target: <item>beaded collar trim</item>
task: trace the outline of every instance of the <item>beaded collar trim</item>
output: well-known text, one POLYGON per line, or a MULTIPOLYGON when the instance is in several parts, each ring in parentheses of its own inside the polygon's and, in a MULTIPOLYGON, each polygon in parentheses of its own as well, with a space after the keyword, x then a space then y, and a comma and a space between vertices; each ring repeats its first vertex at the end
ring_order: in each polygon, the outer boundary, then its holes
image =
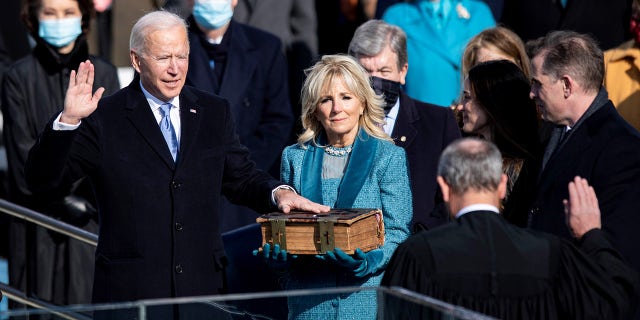
POLYGON ((338 148, 331 146, 327 146, 324 148, 324 152, 332 156, 339 157, 343 157, 351 153, 352 149, 352 146, 342 147, 344 148, 338 148))

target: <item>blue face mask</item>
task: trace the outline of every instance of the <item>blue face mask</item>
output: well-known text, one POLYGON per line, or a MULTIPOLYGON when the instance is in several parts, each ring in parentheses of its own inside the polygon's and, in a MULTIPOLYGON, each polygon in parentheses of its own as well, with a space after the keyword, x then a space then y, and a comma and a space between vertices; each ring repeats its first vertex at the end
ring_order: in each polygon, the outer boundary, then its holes
POLYGON ((82 33, 81 22, 81 17, 75 18, 53 19, 39 20, 39 30, 38 35, 49 44, 57 48, 64 47, 75 41, 78 36, 82 33))
POLYGON ((201 0, 196 2, 193 8, 193 16, 197 23, 208 30, 217 29, 225 25, 232 19, 233 11, 229 0, 201 0))

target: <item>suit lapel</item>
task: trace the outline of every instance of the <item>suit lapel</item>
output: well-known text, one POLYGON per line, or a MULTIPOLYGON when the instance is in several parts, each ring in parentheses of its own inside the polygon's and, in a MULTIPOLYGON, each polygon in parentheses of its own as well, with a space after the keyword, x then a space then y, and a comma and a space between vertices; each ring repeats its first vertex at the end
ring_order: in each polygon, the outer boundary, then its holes
POLYGON ((253 74, 256 67, 257 59, 252 58, 252 52, 256 50, 246 37, 241 27, 240 29, 237 23, 232 22, 229 28, 233 28, 231 35, 232 39, 230 45, 229 54, 227 58, 227 63, 222 82, 219 94, 230 102, 235 119, 240 119, 241 110, 236 107, 244 104, 242 100, 249 84, 248 78, 253 74))
POLYGON ((197 103, 197 99, 188 88, 183 88, 180 98, 180 111, 181 127, 180 150, 178 158, 178 165, 184 161, 182 160, 189 156, 201 122, 201 107, 197 103))
POLYGON ((374 161, 378 144, 378 140, 372 137, 368 136, 364 129, 360 129, 359 133, 353 145, 353 150, 349 159, 345 173, 341 180, 338 190, 338 195, 336 203, 336 208, 352 208, 359 193, 366 182, 374 165, 374 161))
POLYGON ((170 169, 174 168, 175 164, 172 157, 166 142, 154 117, 150 107, 146 99, 139 86, 139 82, 134 81, 129 86, 129 94, 127 106, 128 114, 127 116, 131 123, 155 152, 167 165, 170 169))
MULTIPOLYGON (((611 102, 609 101, 591 114, 587 116, 583 123, 574 128, 574 132, 566 138, 567 140, 563 142, 561 148, 552 154, 545 167, 541 173, 538 185, 539 190, 538 194, 543 194, 544 190, 550 185, 565 171, 576 167, 576 163, 582 155, 589 153, 592 146, 592 136, 597 134, 606 121, 610 120, 612 115, 617 115, 617 112, 611 102)), ((575 173, 575 170, 570 171, 575 173)))
POLYGON ((414 140, 417 135, 418 131, 415 126, 414 123, 419 120, 419 116, 416 112, 414 102, 405 94, 401 92, 400 97, 399 111, 394 126, 392 137, 396 145, 406 148, 414 140))
POLYGON ((551 156, 541 174, 538 186, 538 194, 543 194, 546 189, 564 172, 569 170, 576 165, 576 160, 590 148, 591 141, 591 137, 589 133, 589 123, 585 122, 580 128, 577 128, 560 149, 555 151, 551 156))

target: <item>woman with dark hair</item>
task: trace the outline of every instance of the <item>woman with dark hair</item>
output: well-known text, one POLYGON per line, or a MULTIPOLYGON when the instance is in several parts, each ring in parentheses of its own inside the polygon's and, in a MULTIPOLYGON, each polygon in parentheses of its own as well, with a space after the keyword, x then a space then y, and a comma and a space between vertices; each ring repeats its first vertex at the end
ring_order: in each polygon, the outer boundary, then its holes
MULTIPOLYGON (((104 86, 106 95, 120 89, 115 67, 107 62, 89 55, 86 37, 93 12, 93 0, 28 0, 23 2, 22 19, 37 45, 31 54, 15 62, 5 73, 1 93, 4 122, 4 139, 6 146, 8 166, 8 200, 47 214, 92 232, 97 232, 97 220, 92 204, 92 190, 88 185, 81 183, 68 194, 51 194, 45 199, 33 195, 27 186, 23 172, 28 152, 35 142, 40 131, 55 113, 62 109, 71 71, 76 70, 81 62, 91 60, 95 68, 94 90, 104 86)), ((93 247, 20 221, 12 221, 10 228, 9 271, 11 285, 35 295, 40 299, 62 305, 91 302, 93 247)))
POLYGON ((462 130, 466 133, 479 136, 496 144, 501 152, 503 159, 503 170, 508 177, 507 194, 502 203, 502 212, 505 219, 519 226, 526 226, 527 220, 527 210, 533 200, 534 190, 540 163, 542 150, 538 135, 538 121, 536 108, 534 103, 529 97, 530 86, 527 78, 518 66, 506 60, 499 60, 480 63, 470 69, 468 76, 464 83, 462 103, 457 107, 462 114, 463 124, 462 130))

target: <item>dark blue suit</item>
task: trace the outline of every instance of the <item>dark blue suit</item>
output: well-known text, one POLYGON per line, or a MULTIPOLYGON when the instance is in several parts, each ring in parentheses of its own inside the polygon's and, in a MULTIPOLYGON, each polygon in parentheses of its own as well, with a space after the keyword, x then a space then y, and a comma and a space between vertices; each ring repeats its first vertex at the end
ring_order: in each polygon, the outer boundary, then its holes
POLYGON ((460 132, 452 112, 450 109, 437 106, 415 100, 401 92, 400 99, 400 107, 391 136, 396 144, 405 149, 407 156, 413 196, 413 224, 415 229, 417 223, 429 229, 448 221, 448 215, 446 210, 434 210, 438 188, 436 180, 439 157, 443 149, 451 142, 460 137, 460 132))
POLYGON ((93 298, 93 302, 131 301, 140 299, 218 294, 224 285, 224 249, 218 228, 220 215, 219 208, 221 193, 232 200, 254 205, 254 209, 264 211, 269 208, 271 190, 279 183, 264 172, 256 170, 249 158, 249 151, 239 143, 228 103, 220 98, 189 87, 184 87, 180 96, 181 139, 178 160, 174 163, 166 143, 138 82, 134 80, 129 86, 101 100, 97 110, 83 121, 76 131, 53 131, 50 122, 32 150, 26 166, 27 181, 35 192, 50 192, 60 185, 64 186, 84 176, 88 176, 96 193, 100 218, 99 243, 97 247, 93 298))
POLYGON ((640 213, 638 204, 640 199, 640 134, 624 120, 619 115, 609 100, 599 109, 592 114, 568 136, 565 144, 550 157, 540 176, 533 208, 529 213, 529 223, 532 228, 555 234, 567 238, 571 238, 566 225, 562 199, 568 199, 568 183, 578 175, 588 180, 595 190, 602 214, 602 228, 610 235, 614 245, 636 270, 640 270, 640 253, 637 246, 640 241, 640 213))
MULTIPOLYGON (((229 101, 240 140, 251 152, 251 158, 255 161, 258 168, 270 172, 273 176, 278 176, 281 152, 288 143, 294 121, 289 99, 287 67, 280 40, 271 34, 232 20, 224 36, 222 45, 226 51, 223 74, 219 82, 210 65, 211 57, 202 42, 202 34, 193 18, 190 18, 191 24, 189 33, 190 47, 190 64, 187 76, 187 84, 207 92, 217 94, 229 101)), ((222 232, 228 231, 254 222, 257 216, 254 212, 226 203, 222 206, 225 213, 222 223, 222 232)))

